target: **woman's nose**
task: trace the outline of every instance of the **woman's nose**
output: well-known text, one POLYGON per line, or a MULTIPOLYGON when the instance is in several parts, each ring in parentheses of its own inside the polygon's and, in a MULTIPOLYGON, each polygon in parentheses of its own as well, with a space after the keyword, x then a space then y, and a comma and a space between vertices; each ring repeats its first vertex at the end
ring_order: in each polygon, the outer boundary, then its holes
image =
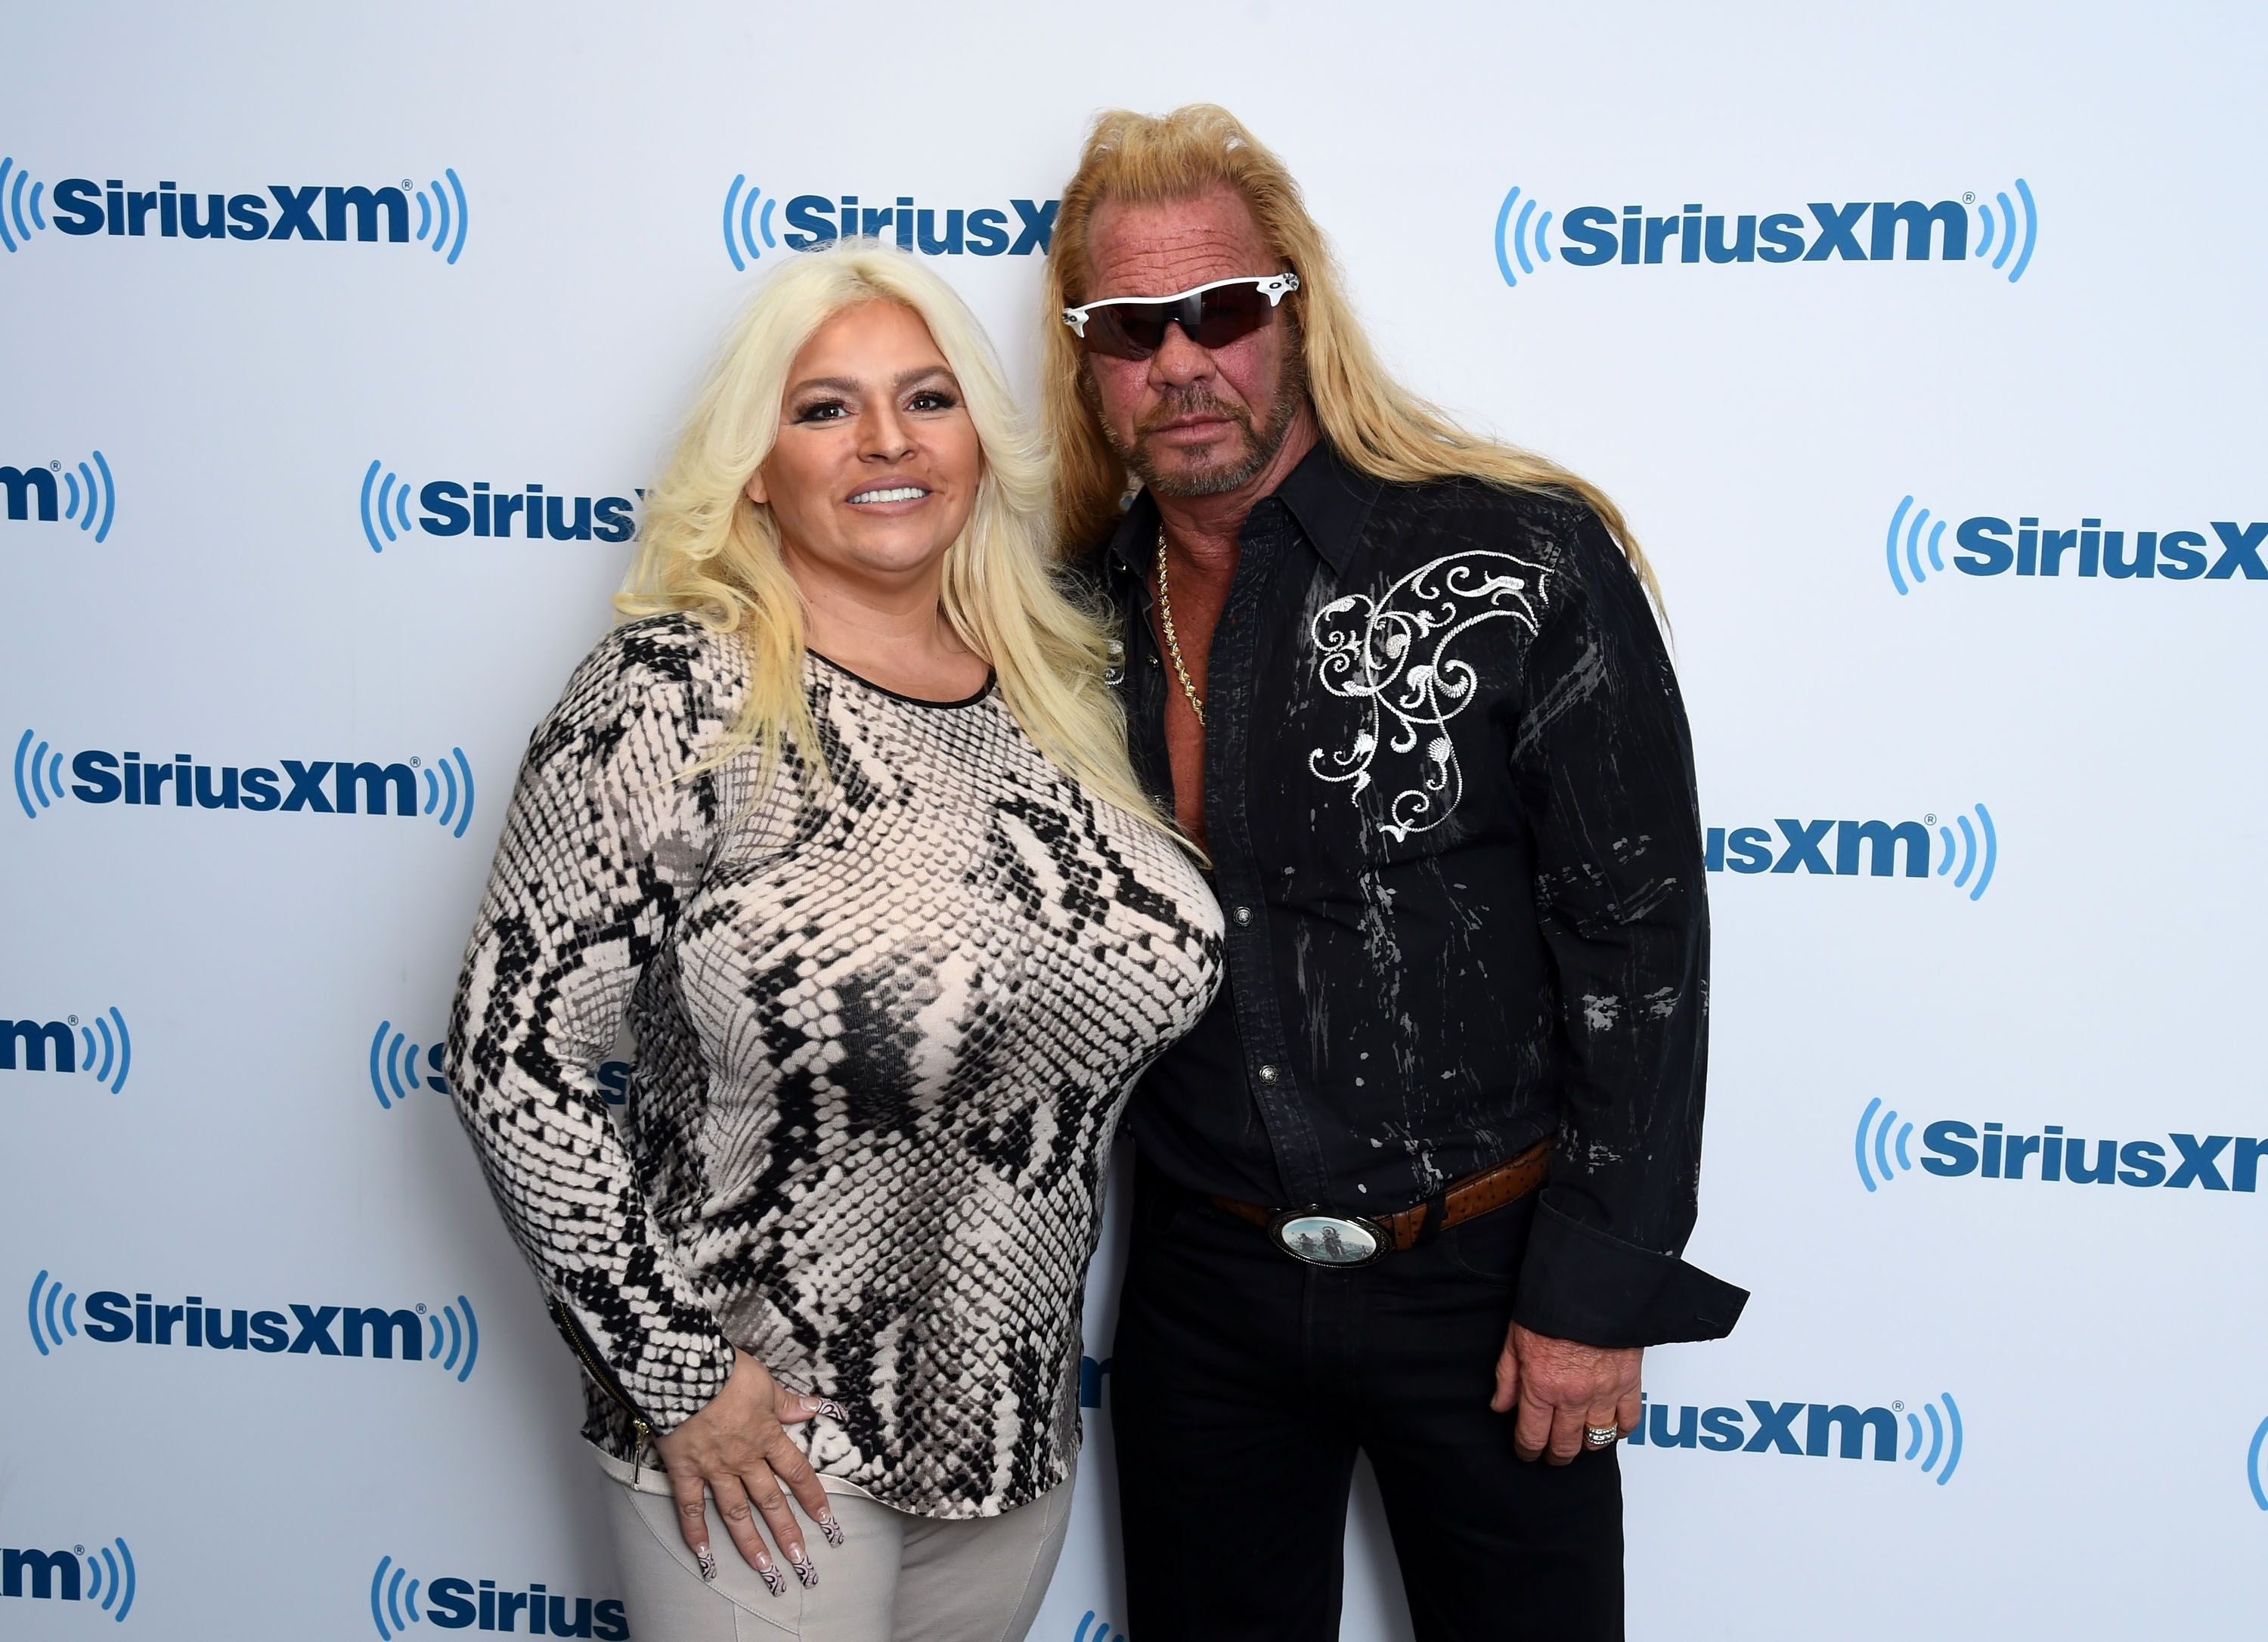
POLYGON ((871 459, 887 460, 898 460, 910 453, 913 445, 907 424, 894 406, 883 405, 872 409, 864 420, 862 430, 862 454, 871 459))

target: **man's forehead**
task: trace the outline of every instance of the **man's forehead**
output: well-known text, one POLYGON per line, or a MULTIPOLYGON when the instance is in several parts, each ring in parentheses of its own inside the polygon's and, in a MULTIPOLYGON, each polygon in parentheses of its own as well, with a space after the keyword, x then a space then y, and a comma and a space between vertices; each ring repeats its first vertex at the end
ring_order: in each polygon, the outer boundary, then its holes
POLYGON ((1096 210, 1088 240, 1088 261, 1094 277, 1089 299, 1102 296, 1160 296, 1173 294, 1213 279, 1276 272, 1276 264, 1244 199, 1226 188, 1188 199, 1152 203, 1105 202, 1096 210))

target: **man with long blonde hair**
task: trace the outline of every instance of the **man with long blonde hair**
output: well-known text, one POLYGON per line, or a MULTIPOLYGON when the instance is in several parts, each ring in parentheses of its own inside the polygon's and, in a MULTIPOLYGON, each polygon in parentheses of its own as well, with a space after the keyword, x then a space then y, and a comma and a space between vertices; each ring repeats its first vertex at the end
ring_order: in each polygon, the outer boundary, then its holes
POLYGON ((1345 1502, 1358 1452, 1373 1463, 1420 1639, 1525 1634, 1563 1641, 1622 1635, 1621 1492, 1614 1446, 1639 1419, 1642 1348, 1727 1334, 1746 1297, 1679 1259, 1696 1214, 1705 1045, 1707 920, 1690 739, 1641 556, 1609 501, 1554 464, 1465 432, 1382 372, 1344 300, 1330 253, 1284 166, 1225 110, 1197 105, 1161 118, 1104 114, 1062 196, 1049 270, 1045 410, 1060 460, 1057 508, 1123 622, 1127 701, 1137 763, 1152 792, 1207 850, 1227 926, 1228 985, 1197 1029, 1160 1058, 1135 1097, 1138 1188, 1112 1389, 1133 1631, 1151 1642, 1336 1636, 1345 1502))

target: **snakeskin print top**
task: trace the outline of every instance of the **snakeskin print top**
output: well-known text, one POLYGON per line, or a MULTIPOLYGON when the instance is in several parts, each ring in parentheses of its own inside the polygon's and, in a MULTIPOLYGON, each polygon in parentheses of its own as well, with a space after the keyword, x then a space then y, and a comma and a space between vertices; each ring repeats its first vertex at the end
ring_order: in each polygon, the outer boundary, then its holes
POLYGON ((991 1516, 1060 1484, 1079 1434, 1076 1395, 1084 1274, 1098 1237, 1106 1155, 1134 1078, 1206 1007, 1219 978, 1221 917, 1198 872, 1170 839, 1090 795, 1042 759, 992 687, 963 703, 924 703, 892 695, 813 655, 805 682, 832 780, 815 779, 792 754, 761 793, 755 751, 681 779, 738 714, 745 683, 738 643, 674 615, 620 626, 595 647, 531 740, 463 967, 452 1017, 446 1071, 497 1200, 587 1373, 588 1437, 623 1460, 696 1411, 721 1388, 738 1344, 793 1389, 837 1400, 846 1413, 787 1428, 820 1471, 902 1511, 938 1518, 991 1516), (610 1121, 596 1071, 627 1020, 637 1055, 621 1122, 610 1121))

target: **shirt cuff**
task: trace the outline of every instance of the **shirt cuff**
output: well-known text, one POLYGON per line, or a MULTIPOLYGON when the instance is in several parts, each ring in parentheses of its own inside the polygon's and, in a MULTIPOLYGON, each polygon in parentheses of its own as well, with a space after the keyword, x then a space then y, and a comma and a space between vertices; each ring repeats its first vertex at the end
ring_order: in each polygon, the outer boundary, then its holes
POLYGON ((649 1421, 652 1433, 666 1436, 708 1405, 723 1389, 735 1362, 734 1347, 721 1334, 703 1358, 696 1358, 675 1371, 666 1368, 626 1378, 626 1390, 637 1400, 638 1414, 649 1421))
POLYGON ((1746 1291, 1723 1282, 1677 1257, 1646 1249, 1579 1222, 1539 1199, 1513 1314, 1514 1322, 1537 1334, 1603 1348, 1624 1348, 1721 1338, 1731 1332, 1749 1297, 1746 1291))

